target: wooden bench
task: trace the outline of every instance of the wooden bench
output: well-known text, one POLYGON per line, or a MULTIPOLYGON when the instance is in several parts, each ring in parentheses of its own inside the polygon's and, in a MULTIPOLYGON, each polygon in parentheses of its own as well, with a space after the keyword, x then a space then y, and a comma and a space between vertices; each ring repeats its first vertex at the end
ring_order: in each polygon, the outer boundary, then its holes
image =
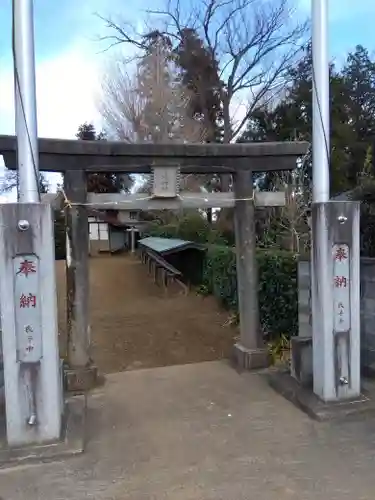
POLYGON ((181 281, 182 273, 168 262, 165 259, 155 252, 143 246, 140 246, 140 255, 142 263, 147 265, 148 272, 153 278, 154 283, 158 285, 161 284, 165 292, 171 284, 176 283, 186 295, 188 291, 188 287, 181 281))

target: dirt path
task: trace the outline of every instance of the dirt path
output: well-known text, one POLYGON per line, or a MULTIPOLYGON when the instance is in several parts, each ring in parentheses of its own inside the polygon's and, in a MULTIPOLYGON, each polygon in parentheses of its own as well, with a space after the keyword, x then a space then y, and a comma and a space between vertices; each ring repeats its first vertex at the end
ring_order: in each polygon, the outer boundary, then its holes
MULTIPOLYGON (((187 296, 177 295, 166 297, 161 289, 153 284, 144 267, 136 258, 120 256, 96 257, 90 260, 90 273, 91 293, 90 297, 91 317, 92 356, 101 371, 107 373, 137 368, 162 366, 220 359, 229 355, 237 330, 227 325, 228 314, 220 309, 212 297, 204 298, 192 293, 187 296)), ((65 289, 64 262, 60 261, 57 265, 57 276, 59 299, 60 346, 64 353, 65 344, 65 312, 64 295, 65 289)))

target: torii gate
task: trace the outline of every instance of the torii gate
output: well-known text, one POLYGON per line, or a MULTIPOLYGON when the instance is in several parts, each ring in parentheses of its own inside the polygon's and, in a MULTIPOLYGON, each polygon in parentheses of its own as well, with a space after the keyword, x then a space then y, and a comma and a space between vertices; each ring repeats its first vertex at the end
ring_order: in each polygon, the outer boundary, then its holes
MULTIPOLYGON (((281 192, 253 192, 252 172, 292 170, 296 167, 296 159, 306 154, 308 147, 306 142, 227 144, 127 144, 123 142, 39 139, 39 167, 41 171, 64 173, 64 191, 70 203, 66 208, 67 220, 67 303, 68 353, 69 370, 66 377, 68 388, 72 390, 85 390, 91 388, 96 371, 89 356, 90 335, 88 303, 89 287, 88 250, 88 228, 87 205, 97 209, 138 210, 193 208, 213 208, 234 207, 237 266, 238 297, 240 317, 240 340, 234 347, 234 359, 238 367, 244 369, 267 367, 268 355, 260 332, 258 298, 258 283, 255 254, 254 206, 281 206, 285 204, 285 194, 281 192), (151 196, 116 194, 87 194, 86 174, 95 172, 145 174, 153 173, 153 190, 151 196), (220 193, 189 193, 179 192, 179 174, 233 174, 234 192, 220 193)), ((0 136, 0 151, 8 169, 16 169, 16 140, 14 136, 0 136)), ((55 208, 62 207, 62 195, 46 195, 45 200, 51 202, 55 208)))

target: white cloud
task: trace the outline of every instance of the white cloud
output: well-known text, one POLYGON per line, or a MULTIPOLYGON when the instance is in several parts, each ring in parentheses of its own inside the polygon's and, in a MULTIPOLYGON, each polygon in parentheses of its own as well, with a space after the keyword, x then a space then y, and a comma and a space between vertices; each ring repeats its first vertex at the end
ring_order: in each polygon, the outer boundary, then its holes
MULTIPOLYGON (((37 106, 39 136, 46 137, 73 138, 79 125, 86 121, 93 121, 97 123, 99 118, 94 100, 99 80, 98 68, 95 59, 89 56, 84 46, 76 44, 55 57, 36 64, 37 106)), ((11 67, 0 71, 0 134, 14 134, 14 103, 13 72, 11 67)))
MULTIPOLYGON (((95 99, 100 81, 99 67, 100 59, 89 55, 87 48, 81 43, 72 46, 52 59, 48 59, 36 64, 37 105, 38 125, 38 133, 39 137, 74 138, 79 125, 86 121, 93 122, 99 129, 100 119, 96 107, 95 99)), ((0 134, 14 134, 14 102, 13 69, 8 67, 0 70, 0 134)), ((52 188, 61 180, 59 175, 49 175, 49 181, 52 188)), ((15 194, 11 193, 8 197, 14 201, 15 194)), ((3 165, 0 160, 0 170, 3 165)))

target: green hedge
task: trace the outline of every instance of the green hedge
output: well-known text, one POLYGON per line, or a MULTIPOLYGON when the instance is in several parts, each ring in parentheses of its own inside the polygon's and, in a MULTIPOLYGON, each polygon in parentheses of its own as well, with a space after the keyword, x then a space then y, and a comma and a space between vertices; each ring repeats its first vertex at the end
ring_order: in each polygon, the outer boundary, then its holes
POLYGON ((66 236, 65 223, 65 219, 64 215, 62 211, 54 211, 54 227, 55 249, 55 260, 64 260, 66 257, 66 236))
POLYGON ((192 212, 186 214, 174 223, 168 224, 161 224, 155 223, 151 224, 147 234, 150 236, 155 236, 167 238, 178 238, 203 244, 216 244, 225 245, 228 243, 220 231, 211 225, 197 212, 192 212))
MULTIPOLYGON (((272 339, 285 335, 289 336, 297 334, 298 324, 297 260, 295 255, 289 252, 270 250, 257 250, 257 261, 259 276, 259 302, 261 326, 265 335, 272 339)), ((203 282, 206 292, 215 295, 223 305, 238 312, 237 292, 236 263, 234 248, 216 246, 208 248, 205 264, 203 282)))

